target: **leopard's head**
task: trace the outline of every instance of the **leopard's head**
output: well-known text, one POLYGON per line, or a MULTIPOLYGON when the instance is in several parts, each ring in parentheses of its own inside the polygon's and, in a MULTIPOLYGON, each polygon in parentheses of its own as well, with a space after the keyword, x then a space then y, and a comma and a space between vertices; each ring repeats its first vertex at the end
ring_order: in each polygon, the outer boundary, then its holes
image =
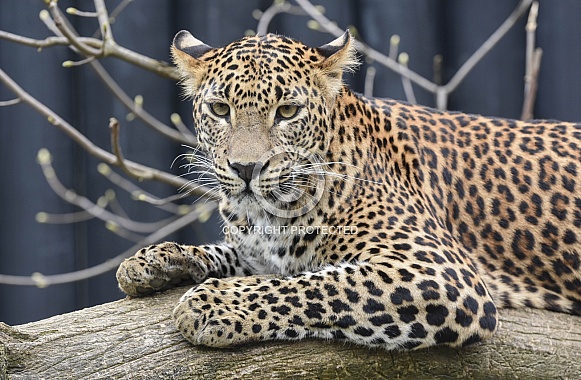
POLYGON ((213 48, 196 39, 188 31, 181 31, 175 36, 171 50, 174 61, 181 75, 185 94, 192 99, 194 126, 200 147, 210 158, 224 197, 254 204, 261 200, 263 208, 276 215, 266 204, 274 205, 274 209, 305 211, 321 189, 322 176, 317 172, 325 158, 332 136, 330 129, 331 117, 336 99, 343 86, 342 78, 344 71, 352 69, 357 64, 351 35, 347 32, 332 42, 317 48, 309 47, 295 40, 272 34, 244 38, 221 48, 213 48))

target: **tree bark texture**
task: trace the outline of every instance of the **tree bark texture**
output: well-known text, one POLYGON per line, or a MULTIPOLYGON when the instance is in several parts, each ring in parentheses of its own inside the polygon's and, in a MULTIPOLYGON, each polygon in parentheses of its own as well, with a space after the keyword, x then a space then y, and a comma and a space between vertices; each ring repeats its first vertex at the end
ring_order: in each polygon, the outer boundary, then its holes
POLYGON ((455 379, 489 379, 493 378, 524 379, 581 379, 581 317, 530 309, 501 310, 501 326, 496 336, 487 342, 461 349, 440 347, 409 352, 392 352, 355 346, 338 342, 311 340, 296 342, 266 342, 226 349, 213 349, 193 346, 183 339, 173 325, 170 315, 174 305, 186 288, 179 288, 146 298, 126 299, 14 327, 0 323, 0 379, 235 379, 239 378, 258 379, 304 378, 309 379, 428 379, 432 378, 455 379))

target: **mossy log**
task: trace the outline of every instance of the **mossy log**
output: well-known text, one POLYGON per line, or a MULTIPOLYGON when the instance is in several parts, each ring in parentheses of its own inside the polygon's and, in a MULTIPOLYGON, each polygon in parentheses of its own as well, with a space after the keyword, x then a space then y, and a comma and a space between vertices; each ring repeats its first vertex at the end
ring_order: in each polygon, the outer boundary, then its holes
POLYGON ((452 379, 489 379, 493 378, 544 379, 581 379, 581 317, 530 309, 501 310, 501 326, 496 336, 489 341, 462 349, 440 347, 409 352, 390 352, 329 341, 309 340, 298 342, 265 342, 227 349, 213 349, 192 346, 182 338, 173 325, 170 315, 173 306, 185 288, 171 290, 151 297, 122 300, 14 327, 0 323, 0 379, 235 379, 239 378, 258 379, 302 378, 311 379, 371 379, 378 378, 419 379, 439 378, 452 379))

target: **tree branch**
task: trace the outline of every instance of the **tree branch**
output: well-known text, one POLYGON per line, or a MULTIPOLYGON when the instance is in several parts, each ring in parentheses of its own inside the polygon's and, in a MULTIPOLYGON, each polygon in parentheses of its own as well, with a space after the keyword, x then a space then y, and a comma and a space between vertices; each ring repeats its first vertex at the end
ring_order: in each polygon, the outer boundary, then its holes
POLYGON ((533 0, 521 0, 513 12, 509 16, 488 39, 484 42, 460 68, 444 87, 446 92, 450 93, 454 91, 469 73, 497 44, 508 32, 526 12, 529 8, 533 0))
POLYGON ((212 211, 216 208, 216 203, 205 203, 193 211, 175 219, 146 237, 122 253, 102 263, 92 267, 73 272, 55 275, 44 275, 40 273, 35 273, 30 276, 17 276, 0 274, 0 284, 28 286, 36 286, 42 288, 52 285, 67 283, 88 279, 116 269, 124 259, 132 255, 143 247, 160 241, 169 235, 189 225, 200 218, 201 215, 212 211))
MULTIPOLYGON (((115 156, 95 145, 81 133, 64 120, 54 112, 24 90, 15 82, 0 68, 0 83, 2 83, 18 97, 23 102, 45 117, 52 124, 57 127, 78 144, 86 151, 100 160, 114 166, 119 166, 119 162, 115 156)), ((151 179, 168 184, 178 188, 185 186, 189 189, 193 187, 188 185, 188 181, 168 173, 126 160, 125 165, 133 170, 147 172, 151 172, 151 179)), ((208 192, 208 188, 202 187, 195 190, 194 194, 203 196, 208 192)))
POLYGON ((92 378, 179 379, 285 379, 290 378, 321 379, 436 379, 577 379, 581 377, 581 318, 569 315, 531 309, 510 310, 506 309, 500 311, 501 328, 493 338, 480 344, 457 349, 439 347, 414 351, 392 352, 355 346, 336 341, 308 340, 297 342, 268 342, 251 344, 228 349, 214 349, 193 346, 183 339, 174 326, 170 316, 172 308, 187 288, 178 288, 148 297, 122 300, 19 326, 13 328, 0 323, 0 363, 5 362, 3 376, 16 380, 33 378, 64 379, 92 378))
POLYGON ((535 43, 536 37, 537 21, 539 5, 537 1, 534 1, 530 9, 529 16, 526 27, 526 49, 525 72, 524 83, 525 81, 523 108, 521 116, 521 120, 529 120, 533 118, 533 112, 537 89, 538 79, 542 55, 542 49, 538 48, 535 48, 536 42, 535 43))
POLYGON ((45 149, 41 149, 38 154, 38 161, 41 166, 46 179, 53 192, 67 202, 76 206, 90 213, 95 217, 106 222, 118 225, 125 229, 137 232, 146 233, 150 233, 158 229, 169 222, 172 218, 152 223, 137 222, 116 214, 110 212, 86 198, 75 193, 74 190, 68 189, 60 182, 52 165, 52 157, 49 151, 45 149))
MULTIPOLYGON (((360 41, 355 41, 355 46, 358 51, 404 77, 408 78, 419 86, 431 92, 435 92, 437 88, 437 85, 418 74, 401 65, 393 59, 372 48, 360 41)), ((340 28, 321 13, 319 9, 307 0, 295 0, 298 5, 305 10, 307 14, 320 24, 323 29, 337 37, 341 36, 345 30, 340 28)))
POLYGON ((151 180, 152 178, 151 172, 148 172, 133 170, 125 165, 125 161, 119 141, 119 133, 120 127, 119 123, 117 119, 112 117, 110 120, 109 126, 111 133, 111 140, 112 150, 115 155, 117 159, 118 165, 127 175, 140 181, 143 180, 151 180))
MULTIPOLYGON (((449 94, 455 90, 464 79, 472 70, 496 45, 516 23, 528 9, 533 0, 521 0, 515 9, 499 27, 472 55, 460 68, 446 85, 441 86, 427 79, 395 61, 394 57, 387 56, 359 41, 355 41, 355 45, 358 51, 400 75, 405 79, 404 84, 409 80, 424 89, 436 95, 436 106, 440 109, 446 109, 449 94)), ((326 31, 338 37, 345 31, 340 28, 327 18, 313 5, 307 0, 295 0, 296 3, 326 31)), ((409 88, 405 90, 409 92, 409 88)))
POLYGON ((109 74, 100 62, 94 61, 89 63, 97 75, 115 97, 128 109, 137 117, 153 129, 163 135, 177 142, 182 143, 197 145, 196 141, 192 139, 191 135, 185 135, 179 131, 171 128, 158 120, 141 107, 137 107, 134 102, 123 90, 109 74))
MULTIPOLYGON (((105 56, 116 58, 136 66, 152 72, 162 77, 174 80, 179 80, 179 76, 175 68, 165 62, 156 60, 123 47, 116 44, 109 44, 105 56)), ((48 37, 42 40, 34 39, 18 35, 0 30, 0 39, 24 45, 41 49, 57 46, 69 46, 70 42, 66 37, 56 36, 48 37)), ((103 45, 103 41, 95 38, 85 37, 76 37, 76 40, 87 46, 94 48, 98 48, 103 45)))

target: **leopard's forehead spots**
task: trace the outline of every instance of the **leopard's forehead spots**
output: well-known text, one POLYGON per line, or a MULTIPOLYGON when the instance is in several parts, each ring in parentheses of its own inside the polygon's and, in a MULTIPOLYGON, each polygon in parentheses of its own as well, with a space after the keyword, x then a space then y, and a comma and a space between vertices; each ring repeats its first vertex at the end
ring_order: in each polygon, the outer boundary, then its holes
POLYGON ((246 102, 242 99, 254 99, 254 103, 275 103, 283 100, 290 102, 300 97, 301 93, 305 92, 303 87, 311 85, 312 66, 320 63, 324 58, 315 49, 288 38, 269 34, 265 36, 246 37, 214 51, 208 59, 209 65, 209 72, 213 77, 208 83, 211 95, 224 97, 230 99, 235 103, 246 102))

